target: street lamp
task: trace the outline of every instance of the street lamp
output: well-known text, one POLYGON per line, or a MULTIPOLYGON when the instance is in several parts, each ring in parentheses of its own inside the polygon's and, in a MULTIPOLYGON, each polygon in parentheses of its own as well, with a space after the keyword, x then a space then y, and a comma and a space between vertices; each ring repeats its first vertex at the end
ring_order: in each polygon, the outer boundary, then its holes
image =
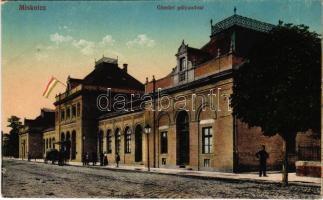
POLYGON ((151 128, 149 124, 147 124, 144 128, 145 132, 147 136, 147 157, 148 171, 150 171, 150 166, 149 151, 149 135, 151 131, 151 128))

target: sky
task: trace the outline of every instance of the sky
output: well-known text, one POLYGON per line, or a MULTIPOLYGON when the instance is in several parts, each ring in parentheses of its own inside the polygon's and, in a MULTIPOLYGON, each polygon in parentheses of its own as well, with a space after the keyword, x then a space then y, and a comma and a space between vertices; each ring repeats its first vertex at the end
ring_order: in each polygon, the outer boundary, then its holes
POLYGON ((65 90, 64 86, 60 85, 54 89, 53 94, 47 99, 42 96, 45 87, 52 75, 64 83, 69 75, 74 78, 82 78, 93 70, 95 59, 100 59, 103 55, 107 57, 118 58, 120 67, 123 63, 128 63, 128 72, 144 84, 146 76, 150 79, 154 74, 157 79, 167 75, 176 64, 175 55, 183 39, 192 47, 200 48, 209 41, 210 31, 210 18, 215 23, 232 15, 235 5, 237 9, 237 14, 273 24, 277 24, 279 20, 296 24, 305 24, 312 30, 321 34, 321 4, 319 0, 240 0, 206 0, 202 1, 72 1, 63 1, 1 2, 1 82, 2 86, 1 101, 2 117, 1 130, 8 133, 7 120, 11 115, 16 115, 22 119, 26 118, 31 119, 37 117, 40 113, 40 107, 54 108, 53 104, 56 94, 65 90), (168 6, 204 6, 201 10, 158 10, 157 5, 168 6), (19 11, 19 5, 35 5, 46 6, 46 10, 38 11, 19 11))

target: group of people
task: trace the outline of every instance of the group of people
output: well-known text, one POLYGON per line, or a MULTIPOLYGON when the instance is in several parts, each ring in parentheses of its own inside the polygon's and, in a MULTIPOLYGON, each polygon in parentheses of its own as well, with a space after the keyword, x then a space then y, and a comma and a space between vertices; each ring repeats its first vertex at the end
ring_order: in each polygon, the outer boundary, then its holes
MULTIPOLYGON (((104 166, 108 165, 108 162, 107 155, 103 153, 100 153, 100 166, 104 166)), ((89 155, 89 154, 87 151, 84 155, 83 153, 82 160, 83 166, 89 165, 90 160, 89 155)), ((95 166, 97 162, 97 154, 96 152, 92 152, 91 161, 92 161, 92 165, 95 166)), ((119 154, 116 154, 116 158, 117 168, 119 165, 120 158, 119 154)))
MULTIPOLYGON (((262 149, 255 154, 255 155, 259 160, 259 176, 267 176, 266 171, 266 164, 268 157, 269 159, 269 154, 267 153, 265 149, 265 145, 262 145, 262 149)), ((100 164, 101 166, 105 166, 109 164, 108 163, 107 155, 103 153, 100 153, 100 164)), ((83 166, 89 165, 89 154, 87 151, 83 156, 82 158, 83 166)), ((97 160, 97 154, 96 152, 92 152, 92 157, 91 155, 93 167, 94 165, 95 167, 97 160)), ((115 156, 117 167, 119 167, 120 158, 119 154, 116 154, 116 158, 115 156)))

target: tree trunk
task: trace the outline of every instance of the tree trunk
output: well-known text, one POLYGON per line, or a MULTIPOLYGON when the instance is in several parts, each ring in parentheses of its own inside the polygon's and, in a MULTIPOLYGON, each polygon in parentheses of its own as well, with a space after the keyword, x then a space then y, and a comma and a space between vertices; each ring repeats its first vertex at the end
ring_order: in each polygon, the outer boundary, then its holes
POLYGON ((288 186, 288 146, 290 146, 286 143, 288 143, 288 138, 286 134, 283 138, 284 156, 282 170, 282 186, 288 186))

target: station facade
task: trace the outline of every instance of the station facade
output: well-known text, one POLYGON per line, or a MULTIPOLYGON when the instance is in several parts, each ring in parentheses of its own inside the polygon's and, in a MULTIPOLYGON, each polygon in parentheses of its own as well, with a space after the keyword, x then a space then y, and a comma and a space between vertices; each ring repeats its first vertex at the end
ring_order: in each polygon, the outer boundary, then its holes
MULTIPOLYGON (((116 154, 120 156, 120 163, 126 165, 141 165, 148 166, 148 159, 150 167, 169 168, 184 168, 198 170, 233 172, 248 171, 257 169, 259 162, 255 155, 262 145, 266 145, 266 150, 269 154, 268 169, 280 169, 283 158, 283 140, 278 135, 271 137, 264 136, 259 127, 250 128, 233 115, 230 106, 230 96, 232 92, 233 81, 232 72, 247 61, 249 52, 253 45, 264 38, 274 25, 235 14, 215 24, 211 20, 211 33, 209 42, 199 48, 191 47, 182 41, 175 56, 177 63, 167 76, 157 79, 147 80, 144 85, 127 73, 128 65, 119 66, 117 60, 105 57, 95 63, 94 70, 83 79, 68 78, 66 92, 56 96, 55 107, 55 122, 52 127, 43 130, 41 145, 43 154, 49 148, 64 148, 68 153, 68 160, 72 161, 81 162, 83 154, 106 154, 110 165, 115 163, 116 154), (135 107, 121 111, 114 109, 106 111, 98 108, 98 96, 108 93, 106 88, 110 88, 110 96, 115 97, 121 94, 129 100, 132 94, 145 96, 150 98, 136 100, 135 107), (150 132, 146 133, 145 128, 148 124, 151 128, 150 132), (70 145, 62 147, 65 140, 70 145)), ((320 145, 319 140, 312 138, 310 133, 295 137, 294 147, 289 153, 291 165, 297 160, 297 147, 303 143, 311 141, 320 145)), ((106 102, 110 104, 115 102, 106 102)))

